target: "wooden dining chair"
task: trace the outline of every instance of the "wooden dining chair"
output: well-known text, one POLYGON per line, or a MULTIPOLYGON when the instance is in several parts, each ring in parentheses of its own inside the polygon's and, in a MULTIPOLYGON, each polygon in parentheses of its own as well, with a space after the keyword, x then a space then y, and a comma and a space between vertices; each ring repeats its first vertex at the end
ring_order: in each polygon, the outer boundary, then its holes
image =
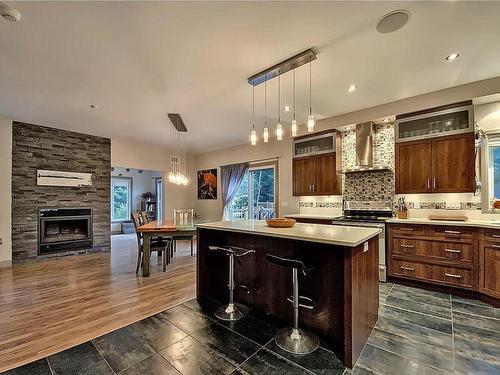
MULTIPOLYGON (((150 253, 157 252, 158 256, 162 255, 162 260, 163 272, 165 272, 167 263, 170 263, 170 257, 173 239, 171 236, 167 237, 163 236, 160 240, 156 238, 151 238, 150 243, 150 253)), ((137 231, 137 228, 142 225, 144 225, 140 214, 136 212, 132 212, 131 216, 136 232, 138 248, 138 255, 136 267, 136 273, 137 275, 144 259, 143 254, 143 237, 141 233, 137 231)))
POLYGON ((177 244, 177 240, 190 240, 191 244, 191 256, 195 255, 193 249, 194 245, 194 234, 193 230, 194 226, 194 209, 174 209, 174 224, 179 231, 173 236, 173 248, 172 253, 176 251, 177 244), (186 233, 182 233, 182 230, 186 230, 186 233))

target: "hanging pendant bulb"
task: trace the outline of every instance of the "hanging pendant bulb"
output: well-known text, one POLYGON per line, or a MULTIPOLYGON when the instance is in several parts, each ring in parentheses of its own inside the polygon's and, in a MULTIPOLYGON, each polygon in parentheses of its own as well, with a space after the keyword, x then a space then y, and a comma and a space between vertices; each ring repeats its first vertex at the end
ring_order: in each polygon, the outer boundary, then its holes
POLYGON ((311 68, 311 62, 309 63, 310 71, 310 86, 310 99, 309 114, 307 124, 307 128, 308 132, 310 132, 314 131, 315 121, 314 116, 312 113, 312 91, 311 68))
POLYGON ((266 127, 264 127, 263 134, 263 139, 264 143, 268 143, 269 141, 269 129, 266 127))
POLYGON ((269 141, 269 130, 267 126, 267 80, 265 83, 265 123, 263 131, 263 141, 264 143, 268 143, 269 141))
POLYGON ((252 99, 252 129, 250 138, 251 142, 251 145, 256 145, 257 141, 257 137, 255 129, 255 86, 253 86, 252 99))
POLYGON ((291 135, 292 137, 296 137, 297 135, 297 130, 298 130, 296 118, 296 104, 295 77, 295 68, 293 71, 293 118, 291 124, 291 135))
POLYGON ((276 128, 276 132, 277 140, 280 141, 283 139, 283 128, 281 122, 281 77, 280 72, 278 72, 279 76, 278 77, 278 122, 276 128))

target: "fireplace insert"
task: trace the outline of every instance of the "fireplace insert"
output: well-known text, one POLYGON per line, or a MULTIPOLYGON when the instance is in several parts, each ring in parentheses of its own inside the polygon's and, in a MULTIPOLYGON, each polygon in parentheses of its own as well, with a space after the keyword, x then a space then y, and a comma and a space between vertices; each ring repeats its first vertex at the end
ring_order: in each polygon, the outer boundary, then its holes
POLYGON ((40 208, 39 213, 39 255, 51 253, 62 252, 92 248, 92 208, 40 208))

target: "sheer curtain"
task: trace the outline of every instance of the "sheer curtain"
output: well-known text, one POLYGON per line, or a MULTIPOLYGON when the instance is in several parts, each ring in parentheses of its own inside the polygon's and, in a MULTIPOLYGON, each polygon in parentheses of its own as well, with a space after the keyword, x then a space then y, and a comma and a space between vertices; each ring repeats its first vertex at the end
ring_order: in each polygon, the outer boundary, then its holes
POLYGON ((249 166, 248 162, 243 163, 221 166, 221 192, 223 208, 222 215, 222 220, 230 220, 229 209, 229 205, 236 193, 242 181, 245 174, 248 170, 249 166))

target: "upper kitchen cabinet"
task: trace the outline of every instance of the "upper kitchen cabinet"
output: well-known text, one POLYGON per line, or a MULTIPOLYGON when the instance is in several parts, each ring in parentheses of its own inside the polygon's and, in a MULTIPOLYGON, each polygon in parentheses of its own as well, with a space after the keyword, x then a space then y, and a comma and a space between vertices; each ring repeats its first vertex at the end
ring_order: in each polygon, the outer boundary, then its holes
POLYGON ((341 177, 336 174, 341 165, 341 152, 335 152, 341 149, 341 144, 340 133, 333 131, 329 131, 323 133, 295 138, 293 144, 293 163, 292 167, 293 177, 293 195, 297 196, 316 195, 334 195, 341 194, 341 177))
POLYGON ((429 193, 449 193, 474 192, 474 175, 475 171, 474 138, 472 123, 472 108, 466 102, 452 108, 436 109, 414 114, 398 116, 395 129, 397 142, 395 151, 396 187, 396 194, 429 193))

